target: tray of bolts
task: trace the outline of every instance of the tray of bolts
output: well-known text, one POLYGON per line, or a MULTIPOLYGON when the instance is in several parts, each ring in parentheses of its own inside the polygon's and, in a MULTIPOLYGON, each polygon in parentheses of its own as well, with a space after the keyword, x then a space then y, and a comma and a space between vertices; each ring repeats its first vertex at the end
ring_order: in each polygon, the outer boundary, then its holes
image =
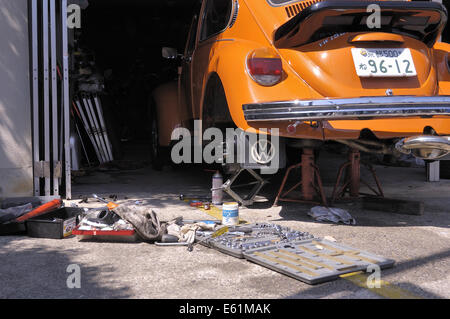
POLYGON ((308 233, 293 230, 287 227, 283 227, 279 225, 264 223, 256 223, 242 226, 233 226, 229 227, 227 232, 220 236, 213 238, 210 236, 214 233, 211 231, 197 231, 196 236, 196 241, 200 244, 220 251, 231 256, 242 259, 245 258, 244 253, 245 252, 252 249, 266 247, 284 243, 288 243, 292 241, 299 241, 312 239, 315 237, 308 233))
POLYGON ((265 267, 284 274, 309 284, 317 284, 336 279, 341 275, 352 272, 362 271, 366 271, 370 265, 377 265, 382 269, 393 267, 395 261, 364 251, 358 250, 348 246, 321 239, 311 239, 304 241, 281 242, 271 246, 260 247, 247 250, 243 253, 245 259, 265 267))

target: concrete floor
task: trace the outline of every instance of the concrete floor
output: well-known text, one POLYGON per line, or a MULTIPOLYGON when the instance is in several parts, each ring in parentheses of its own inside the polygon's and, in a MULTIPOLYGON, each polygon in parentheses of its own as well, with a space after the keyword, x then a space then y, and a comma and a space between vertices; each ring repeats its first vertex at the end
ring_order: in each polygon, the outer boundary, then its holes
MULTIPOLYGON (((381 298, 376 294, 342 279, 314 286, 309 285, 249 262, 228 256, 212 249, 196 246, 193 252, 188 252, 185 247, 160 247, 145 243, 136 244, 81 242, 76 238, 60 240, 35 239, 24 237, 0 237, 0 298, 226 298, 381 298), (70 274, 66 270, 70 264, 79 264, 81 271, 81 289, 68 289, 65 282, 70 274)), ((400 168, 377 166, 377 172, 382 182, 386 196, 392 198, 421 200, 425 202, 425 212, 423 216, 400 215, 391 213, 362 210, 359 203, 338 205, 348 210, 357 221, 355 226, 338 225, 316 222, 306 215, 311 206, 291 203, 283 204, 279 207, 272 207, 267 203, 259 203, 250 209, 244 208, 240 209, 240 217, 249 222, 268 221, 311 233, 318 237, 332 236, 339 242, 396 260, 396 267, 382 271, 382 279, 409 292, 425 298, 450 298, 450 180, 433 183, 425 182, 424 168, 400 168)), ((167 167, 162 173, 147 168, 124 172, 97 172, 91 176, 77 178, 74 187, 74 199, 81 195, 96 193, 105 197, 115 193, 120 199, 139 200, 154 208, 162 220, 169 220, 178 216, 189 218, 211 218, 206 214, 191 207, 177 198, 179 194, 207 194, 210 187, 211 173, 196 167, 175 170, 167 167)), ((331 187, 338 168, 329 159, 321 159, 320 165, 327 194, 331 194, 331 187)), ((278 179, 264 189, 263 194, 271 198, 279 184, 278 179)), ((93 202, 79 206, 97 206, 101 205, 93 202)))

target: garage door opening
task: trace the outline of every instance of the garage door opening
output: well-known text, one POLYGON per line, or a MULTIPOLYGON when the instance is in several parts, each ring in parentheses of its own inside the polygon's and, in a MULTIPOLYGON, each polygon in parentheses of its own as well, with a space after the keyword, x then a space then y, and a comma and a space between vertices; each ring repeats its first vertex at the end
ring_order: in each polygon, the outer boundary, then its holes
MULTIPOLYGON (((102 144, 105 157, 103 163, 108 166, 107 148, 102 140, 98 143, 100 151, 95 149, 96 140, 89 136, 82 118, 76 108, 85 109, 85 121, 90 123, 89 114, 84 107, 91 102, 92 110, 96 109, 95 97, 99 100, 114 163, 127 163, 133 166, 146 166, 150 160, 152 108, 150 98, 152 90, 160 84, 176 80, 178 61, 164 59, 161 55, 161 48, 165 46, 176 47, 179 53, 183 51, 194 9, 199 6, 199 1, 191 0, 163 1, 115 0, 90 0, 89 5, 82 10, 81 21, 81 28, 71 30, 70 40, 73 46, 71 83, 73 92, 75 113, 73 119, 72 137, 78 141, 72 153, 72 167, 75 172, 79 168, 92 166, 102 163, 102 144)), ((99 133, 93 127, 91 134, 99 133)), ((91 115, 98 114, 95 110, 91 115)), ((102 126, 99 118, 98 125, 102 126)))

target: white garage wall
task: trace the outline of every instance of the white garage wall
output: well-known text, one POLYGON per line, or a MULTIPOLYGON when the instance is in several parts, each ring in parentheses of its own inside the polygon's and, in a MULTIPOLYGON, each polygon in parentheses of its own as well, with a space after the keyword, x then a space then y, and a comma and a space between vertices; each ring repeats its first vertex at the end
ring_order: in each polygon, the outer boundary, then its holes
POLYGON ((0 0, 0 198, 20 196, 31 196, 33 192, 32 157, 31 118, 30 109, 28 26, 28 17, 27 0, 0 0))

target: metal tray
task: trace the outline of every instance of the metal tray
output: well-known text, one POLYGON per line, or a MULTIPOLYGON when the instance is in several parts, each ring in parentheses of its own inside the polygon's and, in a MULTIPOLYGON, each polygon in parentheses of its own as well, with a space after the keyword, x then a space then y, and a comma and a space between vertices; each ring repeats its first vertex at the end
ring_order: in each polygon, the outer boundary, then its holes
POLYGON ((245 259, 309 284, 317 284, 336 279, 341 275, 348 273, 360 271, 365 271, 369 265, 377 264, 382 269, 393 267, 395 261, 363 251, 341 244, 321 239, 313 239, 304 241, 295 241, 287 243, 280 243, 272 246, 253 249, 243 252, 245 259))

